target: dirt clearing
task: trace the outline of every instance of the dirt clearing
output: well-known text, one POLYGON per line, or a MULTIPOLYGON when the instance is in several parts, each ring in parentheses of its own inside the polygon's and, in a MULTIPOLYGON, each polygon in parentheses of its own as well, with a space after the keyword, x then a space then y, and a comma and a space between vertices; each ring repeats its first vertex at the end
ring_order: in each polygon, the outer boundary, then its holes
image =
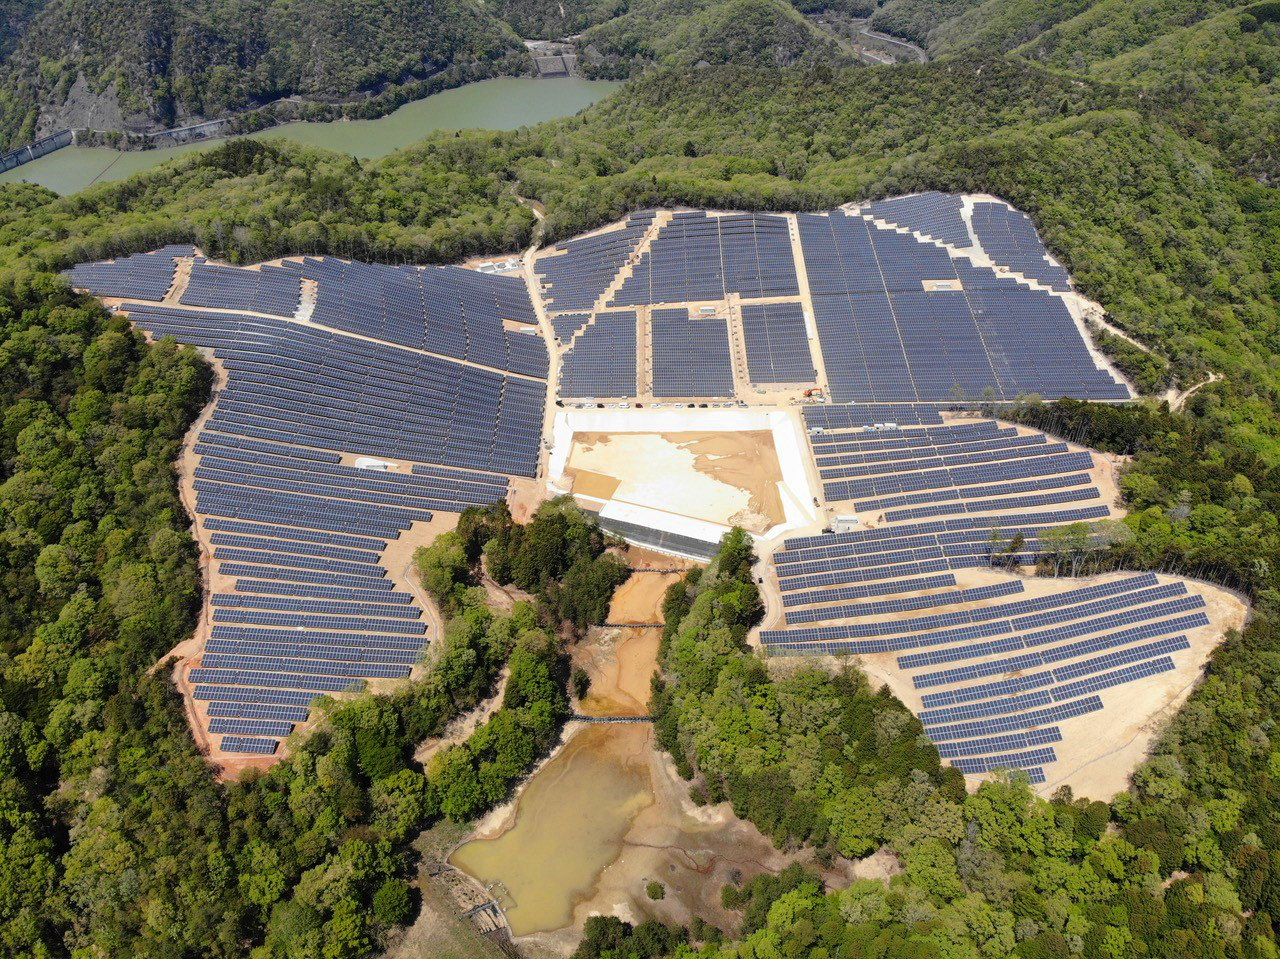
POLYGON ((683 573, 633 573, 631 577, 618 588, 613 597, 608 618, 609 623, 624 624, 663 624, 661 605, 666 591, 670 585, 683 580, 683 573))

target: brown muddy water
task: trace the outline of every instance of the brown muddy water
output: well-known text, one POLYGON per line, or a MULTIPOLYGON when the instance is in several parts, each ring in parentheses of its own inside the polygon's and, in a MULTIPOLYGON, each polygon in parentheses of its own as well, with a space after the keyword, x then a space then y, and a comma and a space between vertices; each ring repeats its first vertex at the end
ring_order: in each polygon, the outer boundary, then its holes
POLYGON ((624 837, 636 816, 653 802, 647 757, 650 729, 640 725, 586 726, 575 732, 566 747, 535 775, 520 795, 511 825, 495 837, 476 840, 459 847, 449 862, 486 884, 501 880, 509 895, 497 894, 515 936, 558 929, 572 923, 574 906, 591 894, 602 872, 622 854, 624 837))

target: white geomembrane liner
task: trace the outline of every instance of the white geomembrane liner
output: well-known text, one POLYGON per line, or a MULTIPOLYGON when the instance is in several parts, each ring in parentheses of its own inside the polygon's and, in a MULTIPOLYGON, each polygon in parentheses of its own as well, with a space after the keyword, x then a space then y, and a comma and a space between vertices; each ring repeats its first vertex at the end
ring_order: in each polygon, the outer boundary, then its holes
MULTIPOLYGON (((611 435, 640 434, 722 433, 768 431, 772 436, 782 479, 777 485, 785 521, 753 536, 759 541, 771 541, 793 530, 812 526, 819 518, 806 465, 808 455, 798 415, 794 412, 735 409, 678 409, 664 410, 646 409, 565 411, 556 414, 552 429, 552 446, 548 468, 548 487, 553 494, 571 489, 573 479, 565 475, 576 434, 586 433, 611 435)), ((667 508, 672 503, 630 502, 623 495, 606 500, 584 496, 593 508, 599 505, 600 515, 712 542, 718 541, 731 524, 711 521, 667 508)))

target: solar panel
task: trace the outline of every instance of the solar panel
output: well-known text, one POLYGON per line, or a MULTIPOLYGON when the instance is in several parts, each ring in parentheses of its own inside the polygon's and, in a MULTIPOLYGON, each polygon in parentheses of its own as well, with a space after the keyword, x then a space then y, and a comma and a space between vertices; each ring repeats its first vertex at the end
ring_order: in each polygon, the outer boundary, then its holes
POLYGON ((224 752, 270 755, 274 754, 278 746, 278 741, 273 739, 259 739, 232 735, 222 736, 220 747, 224 752))
POLYGON ((306 722, 309 711, 305 706, 276 705, 227 701, 209 702, 207 712, 210 717, 274 720, 286 720, 292 722, 306 722))
POLYGON ((741 306, 742 323, 749 378, 752 383, 772 385, 780 384, 811 383, 817 379, 810 349, 802 305, 798 303, 747 303, 741 306))
POLYGON ((961 248, 969 247, 972 243, 967 226, 962 217, 963 201, 961 197, 937 192, 928 192, 910 196, 884 200, 868 204, 859 210, 861 214, 912 230, 937 241, 961 248))
MULTIPOLYGON (((1128 388, 1096 365, 1064 302, 1050 292, 1011 280, 1006 283, 996 271, 950 255, 944 247, 880 224, 902 224, 942 243, 966 247, 973 245, 958 208, 959 199, 936 194, 872 204, 859 216, 840 213, 798 216, 797 221, 831 399, 837 403, 943 403, 981 399, 1012 400, 1020 393, 1100 399, 1128 399, 1128 388)), ((1001 222, 1002 236, 1038 247, 1033 255, 1015 255, 1012 247, 982 240, 987 252, 1055 290, 1066 290, 1065 273, 1046 259, 1032 228, 1027 237, 1022 213, 1001 222)), ((992 216, 975 206, 974 227, 982 239, 992 216)))
POLYGON ((292 732, 293 726, 292 722, 248 719, 224 718, 214 718, 209 721, 209 732, 217 734, 233 734, 239 736, 267 736, 286 737, 292 732))

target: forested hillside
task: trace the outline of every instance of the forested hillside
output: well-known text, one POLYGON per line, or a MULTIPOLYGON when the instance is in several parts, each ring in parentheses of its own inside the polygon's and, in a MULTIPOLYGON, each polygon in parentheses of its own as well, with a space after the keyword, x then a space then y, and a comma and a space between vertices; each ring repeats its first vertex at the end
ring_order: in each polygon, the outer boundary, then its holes
POLYGON ((320 0, 303 8, 280 0, 186 3, 164 0, 138 4, 117 0, 48 0, 8 59, 0 79, 0 146, 27 142, 37 133, 69 126, 119 130, 121 124, 170 126, 224 115, 295 94, 330 101, 431 76, 454 66, 474 77, 497 71, 519 72, 529 65, 515 32, 467 0, 405 0, 353 3, 320 0))
POLYGON ((983 0, 887 0, 872 14, 871 27, 923 44, 928 41, 930 31, 941 24, 980 4, 983 0))
POLYGON ((0 62, 4 59, 16 45, 31 21, 43 5, 43 0, 0 0, 0 62))
POLYGON ((1234 0, 1163 0, 1138 6, 1124 0, 1067 0, 1045 4, 1032 0, 886 0, 872 16, 873 26, 924 43, 933 55, 1010 52, 1065 69, 1107 73, 1106 63, 1119 56, 1154 43, 1201 46, 1205 58, 1227 57, 1216 69, 1233 73, 1229 48, 1202 45, 1206 37, 1195 33, 1193 29, 1225 12, 1251 8, 1253 17, 1264 19, 1274 15, 1274 4, 1234 0))
POLYGON ((834 40, 803 17, 785 0, 631 0, 624 14, 585 32, 581 41, 584 50, 583 69, 592 74, 615 77, 629 76, 649 65, 734 64, 769 67, 848 63, 851 59, 834 40))
POLYGON ((522 38, 557 39, 578 33, 589 27, 618 15, 626 10, 626 0, 560 0, 550 3, 539 0, 498 0, 491 6, 497 16, 512 27, 522 38))
POLYGON ((583 33, 581 68, 590 76, 626 77, 657 64, 730 63, 778 67, 801 63, 842 63, 847 57, 835 42, 783 0, 568 0, 552 3, 507 0, 485 5, 466 0, 403 0, 351 3, 323 0, 302 6, 282 0, 213 1, 195 4, 158 0, 139 5, 119 0, 6 0, 0 11, 0 151, 64 128, 110 131, 162 129, 235 114, 295 96, 305 101, 290 117, 375 116, 439 88, 498 74, 528 74, 534 66, 519 38, 558 38, 583 33))

